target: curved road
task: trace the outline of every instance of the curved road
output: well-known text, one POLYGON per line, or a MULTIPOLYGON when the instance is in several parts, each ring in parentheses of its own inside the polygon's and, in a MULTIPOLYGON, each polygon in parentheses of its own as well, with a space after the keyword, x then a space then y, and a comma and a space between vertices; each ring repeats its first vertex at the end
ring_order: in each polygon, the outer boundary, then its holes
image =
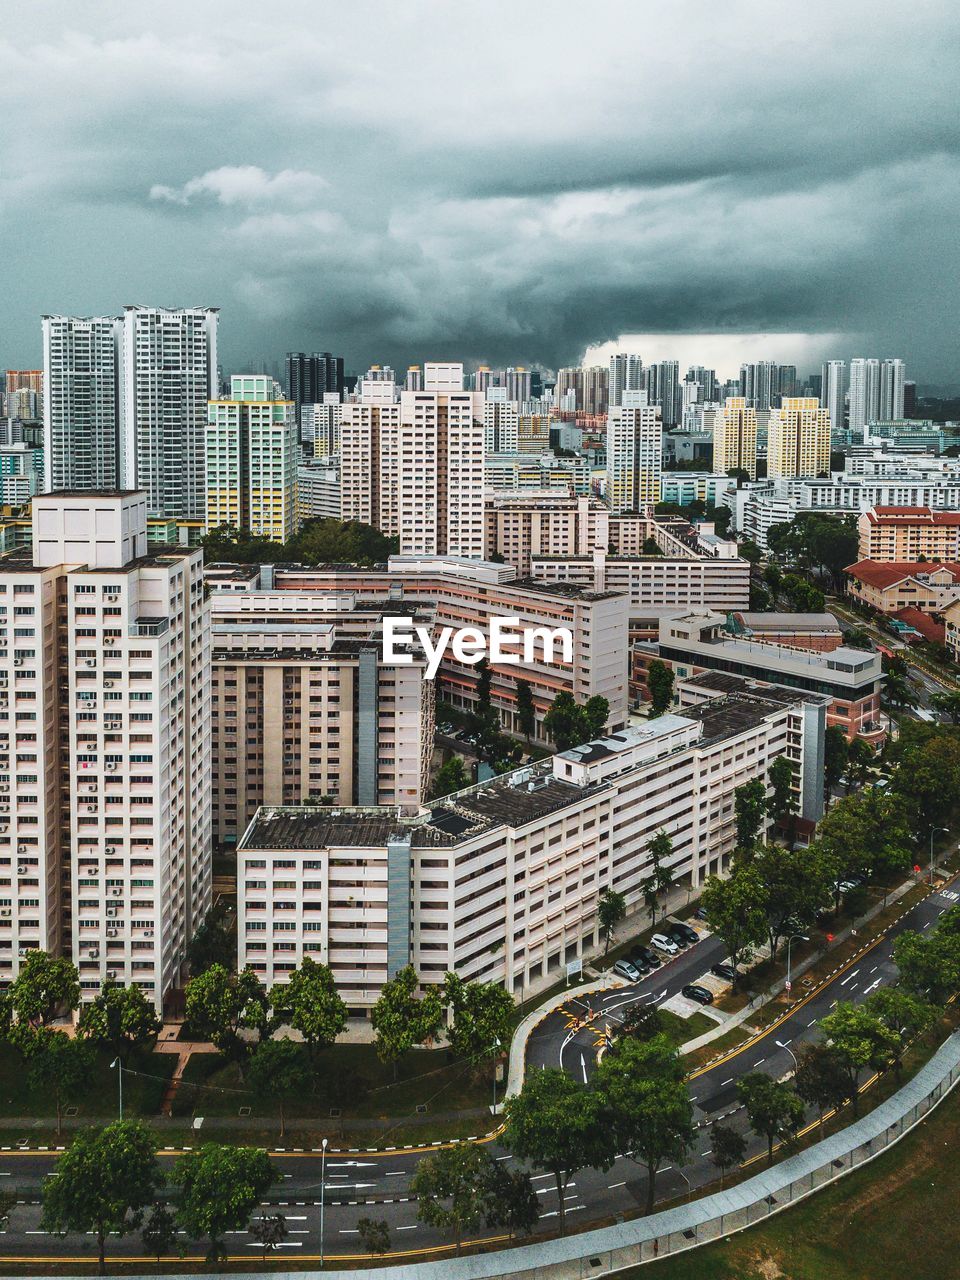
MULTIPOLYGON (((838 999, 859 1000, 896 977, 891 945, 903 929, 927 930, 958 897, 953 881, 909 909, 880 937, 820 986, 800 999, 772 1028, 689 1077, 699 1135, 683 1169, 663 1168, 657 1182, 658 1199, 672 1198, 712 1181, 717 1173, 711 1162, 710 1124, 721 1118, 746 1131, 736 1092, 737 1077, 758 1068, 778 1078, 793 1070, 791 1049, 816 1035, 816 1024, 838 999)), ((358 1257, 357 1219, 366 1216, 388 1221, 392 1254, 444 1253, 450 1246, 446 1239, 417 1222, 415 1201, 409 1195, 409 1180, 429 1146, 394 1152, 359 1152, 327 1156, 324 1249, 328 1261, 358 1257)), ((625 1007, 635 1000, 662 1002, 722 958, 724 948, 716 938, 708 936, 635 986, 600 990, 547 1016, 528 1041, 528 1069, 560 1064, 577 1078, 589 1077, 607 1028, 615 1026, 625 1007)), ((69 1236, 62 1240, 40 1231, 39 1189, 57 1159, 53 1153, 0 1151, 0 1190, 18 1190, 22 1199, 0 1241, 0 1259, 33 1263, 90 1256, 94 1240, 69 1236)), ((302 1264, 319 1256, 320 1152, 281 1150, 272 1154, 283 1181, 265 1204, 278 1207, 287 1219, 288 1235, 279 1253, 293 1253, 302 1264)), ((605 1173, 587 1169, 576 1174, 568 1189, 566 1208, 571 1227, 643 1208, 647 1183, 642 1169, 625 1154, 605 1173)), ((533 1174, 533 1182, 541 1199, 543 1227, 555 1226, 558 1209, 552 1175, 533 1174)), ((246 1231, 227 1236, 231 1256, 256 1258, 258 1247, 246 1231)), ((111 1241, 111 1254, 133 1259, 142 1255, 138 1234, 111 1241)), ((747 1161, 761 1158, 765 1144, 750 1136, 747 1161)), ((490 1152, 500 1161, 514 1158, 493 1140, 490 1152)), ((478 1238, 498 1239, 497 1233, 481 1232, 478 1238)), ((165 1166, 180 1152, 164 1153, 165 1166)), ((189 1246, 188 1259, 199 1251, 189 1246)))

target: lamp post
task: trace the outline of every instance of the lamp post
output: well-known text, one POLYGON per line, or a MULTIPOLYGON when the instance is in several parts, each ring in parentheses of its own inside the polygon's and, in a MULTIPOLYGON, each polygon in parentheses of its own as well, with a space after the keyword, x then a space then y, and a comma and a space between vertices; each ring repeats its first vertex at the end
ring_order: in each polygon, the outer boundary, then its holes
POLYGON ((809 941, 809 936, 796 934, 790 937, 788 941, 787 971, 785 985, 785 989, 788 993, 792 990, 791 971, 791 961, 792 941, 797 940, 809 941))
POLYGON ((799 1063, 796 1055, 792 1049, 790 1048, 788 1043, 777 1040, 775 1042, 776 1046, 788 1052, 794 1061, 795 1070, 799 1070, 799 1063))
POLYGON ((929 881, 932 888, 934 881, 934 836, 936 832, 940 832, 949 833, 949 828, 940 826, 931 828, 930 839, 929 881))
POLYGON ((320 1267, 322 1270, 324 1263, 324 1220, 325 1198, 325 1157, 328 1144, 328 1139, 324 1137, 321 1144, 321 1192, 319 1238, 319 1255, 320 1267))
POLYGON ((497 1115, 497 1052, 501 1046, 501 1041, 496 1037, 493 1044, 493 1053, 494 1057, 493 1064, 493 1114, 497 1115))
POLYGON ((122 1079, 122 1063, 118 1055, 111 1064, 111 1068, 116 1068, 118 1072, 119 1104, 119 1118, 122 1122, 123 1116, 123 1102, 122 1079))
POLYGON ((692 1198, 692 1184, 690 1180, 687 1176, 681 1169, 677 1168, 677 1171, 683 1179, 687 1187, 687 1197, 688 1203, 692 1198))

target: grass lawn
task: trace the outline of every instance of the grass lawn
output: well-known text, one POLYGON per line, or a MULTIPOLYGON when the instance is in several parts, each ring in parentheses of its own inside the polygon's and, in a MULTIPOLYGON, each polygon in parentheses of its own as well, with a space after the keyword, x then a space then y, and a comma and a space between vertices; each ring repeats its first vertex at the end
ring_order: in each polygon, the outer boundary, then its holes
POLYGON ((659 1009, 658 1014, 663 1030, 677 1046, 697 1038, 703 1034, 717 1027, 717 1023, 705 1014, 701 1012, 695 1012, 688 1018, 684 1018, 667 1009, 659 1009))
MULTIPOLYGON (((417 1105, 425 1105, 432 1114, 460 1111, 489 1105, 492 1100, 492 1087, 488 1075, 477 1081, 471 1068, 463 1062, 448 1062, 447 1050, 415 1050, 399 1063, 398 1079, 395 1084, 391 1065, 381 1063, 372 1044, 345 1044, 320 1052, 316 1092, 286 1107, 289 1118, 328 1119, 331 1108, 341 1108, 345 1126, 351 1118, 415 1117, 417 1105)), ((217 1054, 192 1054, 174 1100, 174 1115, 239 1115, 240 1107, 250 1107, 250 1118, 272 1118, 278 1113, 274 1101, 261 1102, 241 1079, 236 1067, 217 1054)))
MULTIPOLYGON (((55 1102, 47 1090, 31 1088, 29 1074, 18 1052, 8 1043, 0 1042, 0 1114, 4 1117, 55 1116, 55 1102)), ((176 1056, 167 1054, 133 1055, 124 1076, 124 1113, 133 1116, 153 1116, 158 1114, 164 1091, 176 1064, 176 1056)), ((109 1115, 117 1109, 117 1072, 108 1066, 114 1057, 108 1050, 97 1051, 95 1068, 89 1086, 76 1096, 65 1099, 64 1108, 76 1106, 78 1117, 109 1115)))
POLYGON ((792 1209, 781 1212, 764 1225, 674 1259, 668 1259, 617 1274, 647 1280, 887 1280, 896 1276, 915 1280, 945 1280, 960 1273, 960 1095, 955 1091, 908 1137, 866 1167, 792 1209))

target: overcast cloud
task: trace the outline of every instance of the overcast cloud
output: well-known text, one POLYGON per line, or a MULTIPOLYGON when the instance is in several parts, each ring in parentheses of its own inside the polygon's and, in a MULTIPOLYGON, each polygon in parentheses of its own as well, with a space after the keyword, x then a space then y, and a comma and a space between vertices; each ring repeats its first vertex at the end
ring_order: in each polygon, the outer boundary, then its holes
POLYGON ((39 315, 47 310, 109 315, 128 302, 221 306, 221 351, 227 368, 292 348, 342 350, 350 367, 435 358, 562 365, 625 334, 799 334, 797 362, 828 344, 831 355, 903 355, 921 382, 957 382, 960 171, 957 77, 960 14, 953 3, 747 0, 627 0, 605 3, 402 0, 116 3, 36 0, 6 11, 0 34, 0 364, 33 365, 39 358, 39 315))

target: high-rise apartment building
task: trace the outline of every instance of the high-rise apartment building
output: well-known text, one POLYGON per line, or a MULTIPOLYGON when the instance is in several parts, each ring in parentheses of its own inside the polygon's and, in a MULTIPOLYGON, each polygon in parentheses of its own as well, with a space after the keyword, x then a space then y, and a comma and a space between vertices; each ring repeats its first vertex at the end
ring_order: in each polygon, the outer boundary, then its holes
POLYGON ((301 406, 300 431, 300 440, 309 447, 308 451, 319 457, 328 457, 338 455, 340 448, 340 431, 343 407, 340 394, 328 392, 324 395, 322 403, 301 406))
POLYGON ((840 432, 844 428, 845 382, 845 362, 840 360, 823 362, 821 376, 821 403, 830 415, 832 432, 840 432))
POLYGON ((38 947, 71 955, 80 972, 82 1000, 94 999, 106 979, 141 985, 159 1010, 166 992, 180 981, 188 943, 211 897, 209 719, 209 627, 200 549, 147 554, 145 494, 114 491, 46 494, 33 499, 33 551, 11 554, 0 563, 0 595, 10 622, 0 645, 0 740, 0 859, 17 891, 0 902, 0 979, 12 979, 28 950, 38 947))
POLYGON ((422 390, 423 386, 423 372, 419 365, 410 365, 407 371, 404 385, 404 389, 408 391, 415 391, 422 390))
POLYGON ((903 359, 888 359, 883 361, 880 373, 880 394, 879 417, 882 422, 904 418, 904 408, 905 365, 903 359))
POLYGON ((43 370, 8 370, 5 375, 4 391, 8 394, 20 390, 29 390, 36 396, 38 402, 42 401, 43 383, 43 370))
POLYGON ((734 469, 746 471, 751 481, 756 479, 757 461, 757 410, 747 404, 746 397, 728 397, 723 407, 704 410, 704 429, 713 432, 713 468, 716 473, 725 474, 734 469))
POLYGON ((877 420, 880 416, 880 363, 878 359, 853 358, 850 363, 849 408, 848 426, 851 431, 863 431, 867 423, 877 420))
POLYGON ((216 397, 218 308, 169 309, 128 305, 124 310, 123 367, 124 410, 122 415, 121 478, 124 485, 147 493, 149 517, 204 520, 206 516, 205 444, 208 402, 216 397))
POLYGON ((522 366, 507 367, 504 373, 503 385, 506 390, 507 400, 519 404, 529 401, 531 397, 531 370, 522 366))
POLYGON ((680 419, 682 405, 679 388, 679 366, 677 361, 662 361, 645 368, 643 372, 644 388, 647 392, 648 404, 660 407, 663 427, 675 426, 680 419))
POLYGON ((121 383, 122 321, 114 317, 77 317, 49 315, 42 318, 44 365, 44 400, 43 415, 45 434, 44 462, 46 490, 99 490, 115 488, 121 481, 121 422, 123 410, 121 383))
POLYGON ((770 410, 768 426, 768 459, 767 470, 769 478, 816 476, 829 472, 831 435, 829 411, 820 407, 820 401, 813 397, 783 397, 780 409, 770 410))
POLYGON ((394 383, 364 380, 361 384, 360 400, 343 404, 340 431, 341 487, 341 520, 358 521, 380 529, 387 536, 398 535, 398 519, 395 451, 399 428, 400 408, 394 383))
POLYGON ((281 399, 281 388, 267 375, 233 375, 229 399, 209 401, 206 437, 206 524, 209 531, 223 524, 250 531, 256 536, 283 543, 293 536, 296 526, 297 426, 293 401, 281 399))
POLYGON ((641 357, 636 354, 618 353, 611 356, 608 379, 608 405, 616 408, 622 404, 622 395, 625 390, 641 390, 643 386, 643 366, 641 357))
POLYGON ((515 453, 519 450, 519 413, 517 404, 503 398, 497 397, 495 393, 503 389, 495 387, 489 389, 483 404, 484 436, 485 454, 504 452, 515 453))
POLYGON ((616 513, 641 510, 660 501, 663 431, 658 409, 647 403, 646 392, 623 392, 623 404, 609 411, 607 425, 607 472, 606 495, 611 512, 616 513))
POLYGON ((740 370, 740 394, 746 401, 748 406, 760 410, 770 410, 779 396, 779 366, 775 363, 764 361, 742 364, 740 370))
POLYGON ((329 352, 315 352, 309 355, 303 352, 288 352, 286 358, 287 397, 295 403, 297 423, 301 420, 302 405, 322 403, 327 392, 342 395, 344 387, 344 359, 329 352))

